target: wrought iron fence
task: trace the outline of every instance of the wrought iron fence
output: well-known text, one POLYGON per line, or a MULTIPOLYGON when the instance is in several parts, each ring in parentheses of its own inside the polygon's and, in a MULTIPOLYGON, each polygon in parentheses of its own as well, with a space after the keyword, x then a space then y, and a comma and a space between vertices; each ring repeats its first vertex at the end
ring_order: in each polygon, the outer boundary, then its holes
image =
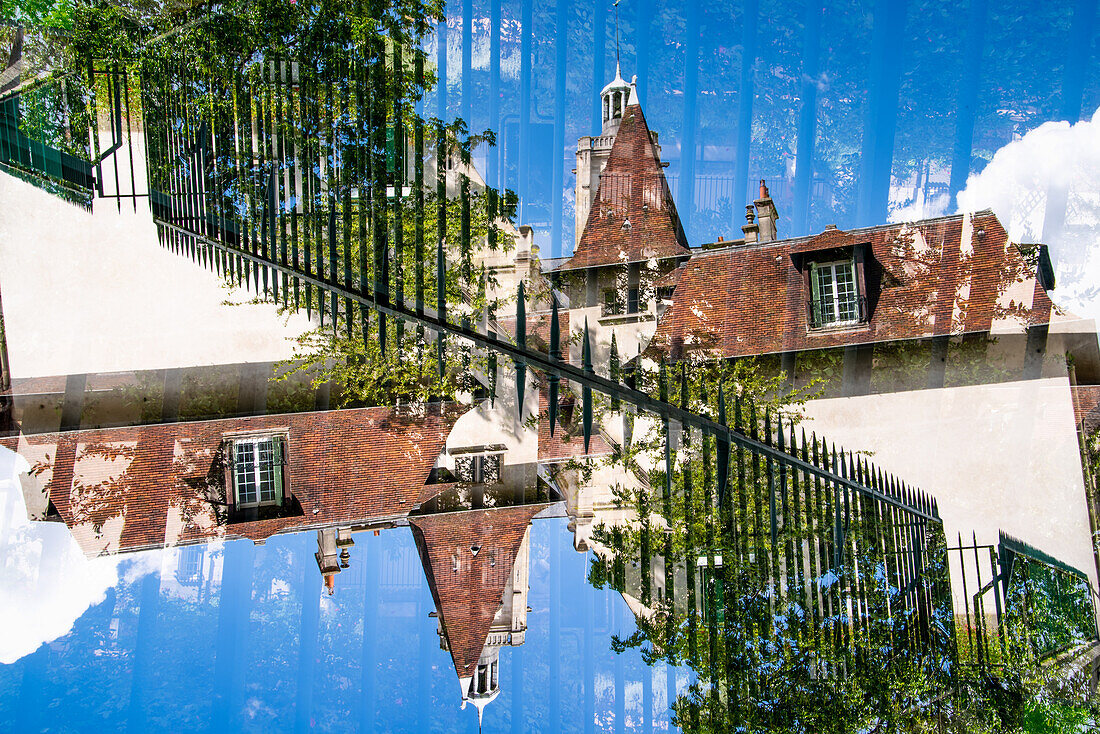
POLYGON ((962 605, 955 605, 958 622, 955 657, 960 667, 984 670, 1039 661, 1078 645, 1098 639, 1093 600, 1095 595, 1086 574, 1002 532, 996 545, 977 543, 975 535, 967 545, 959 535, 957 546, 949 548, 956 596, 961 596, 962 605))
MULTIPOLYGON (((838 449, 734 398, 732 426, 777 451, 770 455, 740 445, 724 458, 716 438, 688 429, 671 449, 667 422, 662 427, 667 463, 650 475, 650 490, 632 498, 635 521, 598 529, 593 536, 596 553, 589 579, 626 594, 639 617, 639 633, 618 644, 638 647, 697 671, 700 696, 718 707, 726 725, 784 727, 784 716, 800 717, 799 708, 825 705, 813 696, 784 696, 783 689, 822 690, 839 685, 870 690, 888 680, 919 680, 921 686, 947 686, 954 632, 945 539, 934 501, 897 481, 862 457, 838 449), (827 471, 842 481, 830 480, 814 469, 827 471)), ((683 403, 700 411, 721 412, 726 401, 721 393, 688 387, 683 403)))
POLYGON ((0 168, 45 187, 69 199, 90 205, 94 180, 87 143, 89 124, 86 96, 87 83, 79 74, 68 74, 18 88, 0 99, 0 168))
POLYGON ((0 168, 66 199, 90 208, 96 195, 101 198, 132 199, 148 195, 139 191, 145 186, 135 165, 133 126, 140 116, 137 106, 138 90, 130 91, 139 78, 124 65, 116 63, 90 64, 84 69, 54 76, 16 88, 0 100, 0 168))
MULTIPOLYGON (((687 365, 680 365, 681 399, 670 399, 667 371, 647 390, 620 368, 613 344, 608 373, 596 373, 588 329, 584 328, 581 364, 565 359, 556 297, 549 296, 550 332, 546 352, 528 346, 528 300, 521 282, 512 336, 472 326, 493 317, 456 301, 447 279, 456 275, 469 287, 470 222, 473 199, 468 180, 460 175, 456 193, 449 192, 446 165, 456 148, 441 125, 424 121, 375 94, 401 63, 399 53, 319 73, 282 60, 258 62, 231 79, 205 76, 181 59, 146 60, 141 85, 153 214, 164 245, 291 307, 305 309, 348 336, 379 341, 384 352, 401 344, 402 322, 434 334, 441 366, 447 339, 458 339, 513 362, 518 410, 523 410, 527 370, 540 374, 548 395, 548 420, 553 433, 563 380, 577 387, 586 454, 598 412, 628 404, 634 412, 649 414, 662 428, 664 455, 662 511, 674 519, 673 506, 683 507, 686 555, 652 533, 638 551, 649 560, 662 553, 685 577, 681 584, 670 574, 655 598, 649 574, 640 575, 642 601, 670 600, 668 609, 710 610, 690 624, 707 626, 697 643, 729 652, 717 677, 726 686, 760 686, 740 672, 767 668, 759 648, 740 648, 732 642, 747 629, 758 632, 787 652, 812 639, 818 652, 806 675, 830 677, 877 662, 886 648, 907 650, 934 675, 943 644, 954 636, 944 536, 935 500, 874 468, 866 459, 795 433, 792 425, 725 395, 723 382, 689 388, 687 365), (386 145, 388 129, 398 141, 412 128, 410 149, 386 145), (449 194, 459 200, 458 222, 450 222, 446 208, 449 194), (673 426, 694 444, 673 448, 673 426), (448 250, 448 235, 457 235, 458 253, 448 250), (592 392, 608 395, 611 402, 597 405, 592 392)), ((481 201, 490 220, 502 211, 502 199, 490 190, 481 201)), ((424 78, 419 60, 413 75, 424 78)))

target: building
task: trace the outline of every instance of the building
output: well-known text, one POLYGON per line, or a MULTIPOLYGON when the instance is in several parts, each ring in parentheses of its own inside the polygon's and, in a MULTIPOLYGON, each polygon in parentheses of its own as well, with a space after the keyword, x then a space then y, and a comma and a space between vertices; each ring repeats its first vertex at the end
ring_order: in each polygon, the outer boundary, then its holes
POLYGON ((530 523, 547 505, 518 505, 413 516, 409 521, 436 609, 435 614, 441 649, 450 653, 459 683, 463 708, 469 703, 477 709, 480 724, 486 706, 500 695, 499 657, 503 647, 523 645, 527 626, 530 523))
POLYGON ((780 236, 780 214, 763 180, 738 238, 687 244, 665 179, 657 145, 633 90, 618 74, 603 91, 604 126, 599 137, 579 139, 577 157, 577 222, 585 222, 572 257, 546 264, 546 271, 569 296, 571 329, 589 322, 597 364, 605 363, 613 334, 625 358, 638 353, 652 365, 659 360, 755 359, 763 372, 783 376, 788 388, 809 390, 805 427, 843 445, 871 452, 876 463, 929 491, 938 500, 950 543, 962 533, 992 544, 1003 530, 1087 572, 1097 588, 1096 501, 1086 490, 1077 429, 1094 405, 1100 367, 1095 324, 1059 310, 1050 297, 1056 283, 1046 246, 1012 242, 995 215, 987 211, 844 231, 831 226, 817 235, 785 239, 780 236))

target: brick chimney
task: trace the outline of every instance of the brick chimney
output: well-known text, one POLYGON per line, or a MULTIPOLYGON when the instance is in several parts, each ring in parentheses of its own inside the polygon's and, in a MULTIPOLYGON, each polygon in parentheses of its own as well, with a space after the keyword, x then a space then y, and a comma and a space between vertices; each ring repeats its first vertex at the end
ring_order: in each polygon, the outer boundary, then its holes
POLYGON ((777 240, 777 228, 778 212, 770 196, 765 179, 760 181, 759 197, 754 203, 758 218, 759 242, 771 242, 777 240))

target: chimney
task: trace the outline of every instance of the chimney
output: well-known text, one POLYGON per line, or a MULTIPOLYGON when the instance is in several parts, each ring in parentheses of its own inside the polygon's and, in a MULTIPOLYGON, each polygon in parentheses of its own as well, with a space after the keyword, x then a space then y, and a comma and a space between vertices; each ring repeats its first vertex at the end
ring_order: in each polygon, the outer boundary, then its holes
POLYGON ((717 238, 717 242, 720 243, 724 242, 724 236, 720 235, 717 238))
POLYGON ((757 242, 760 228, 755 222, 755 214, 753 205, 746 205, 746 216, 747 224, 741 226, 745 236, 745 244, 749 245, 757 242))
POLYGON ((754 202, 759 219, 759 242, 770 242, 777 240, 777 228, 778 212, 770 196, 765 180, 761 179, 758 199, 754 202))

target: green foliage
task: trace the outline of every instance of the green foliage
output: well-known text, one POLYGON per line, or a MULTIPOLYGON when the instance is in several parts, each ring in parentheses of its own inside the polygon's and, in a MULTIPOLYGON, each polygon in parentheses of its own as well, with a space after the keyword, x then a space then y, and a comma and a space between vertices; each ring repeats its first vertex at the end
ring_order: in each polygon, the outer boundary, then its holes
POLYGON ((384 356, 377 338, 343 335, 325 327, 319 327, 298 338, 295 357, 283 379, 303 373, 311 375, 314 386, 333 380, 340 388, 339 405, 391 405, 445 398, 454 398, 461 374, 461 358, 454 357, 461 349, 452 346, 442 376, 438 371, 435 345, 423 339, 405 339, 401 345, 391 343, 390 350, 384 356))
POLYGON ((63 29, 68 29, 72 27, 73 6, 71 0, 5 0, 0 6, 0 21, 13 24, 31 27, 43 27, 63 29))

